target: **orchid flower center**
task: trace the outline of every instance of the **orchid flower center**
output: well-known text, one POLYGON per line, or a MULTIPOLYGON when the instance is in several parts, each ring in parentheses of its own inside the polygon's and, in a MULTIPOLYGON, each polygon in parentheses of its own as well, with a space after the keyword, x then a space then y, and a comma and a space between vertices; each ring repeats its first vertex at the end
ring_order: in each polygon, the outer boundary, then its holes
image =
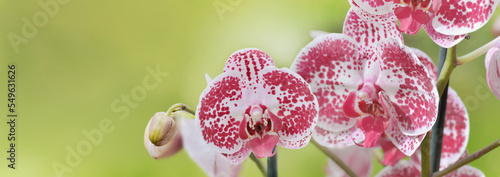
POLYGON ((380 103, 378 102, 377 95, 373 86, 371 85, 366 85, 357 93, 358 101, 359 99, 358 105, 361 112, 361 114, 370 114, 374 116, 375 117, 386 117, 384 109, 380 103))
POLYGON ((400 31, 410 34, 416 34, 423 25, 428 23, 431 19, 429 13, 434 13, 439 8, 441 0, 394 0, 395 4, 396 3, 402 4, 394 10, 394 13, 398 19, 400 23, 400 31))
MULTIPOLYGON (((267 107, 266 107, 262 105, 257 105, 259 106, 250 106, 245 113, 246 122, 245 129, 248 138, 249 137, 254 137, 256 136, 262 139, 265 135, 272 132, 273 130, 273 122, 270 117, 268 113, 267 107)), ((247 138, 243 137, 241 137, 245 139, 247 138)))

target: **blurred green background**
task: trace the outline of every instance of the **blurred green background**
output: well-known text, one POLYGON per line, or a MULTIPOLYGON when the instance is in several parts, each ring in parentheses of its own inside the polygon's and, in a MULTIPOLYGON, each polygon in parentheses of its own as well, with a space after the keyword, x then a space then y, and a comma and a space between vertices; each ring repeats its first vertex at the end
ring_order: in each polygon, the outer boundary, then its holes
MULTIPOLYGON (((346 0, 316 0, 298 1, 276 0, 270 1, 250 0, 134 1, 48 1, 26 1, 0 0, 0 36, 1 73, 7 73, 7 64, 17 63, 17 107, 20 116, 17 120, 17 158, 15 171, 7 167, 7 147, 6 100, 0 111, 0 158, 0 176, 57 176, 53 168, 54 163, 66 164, 68 149, 76 149, 78 144, 87 139, 81 131, 98 129, 101 121, 110 119, 113 130, 109 133, 103 133, 103 140, 88 150, 88 155, 82 157, 81 161, 61 176, 82 177, 97 176, 204 176, 203 172, 188 156, 184 150, 172 157, 160 160, 151 159, 143 145, 143 135, 146 124, 154 113, 167 110, 173 103, 181 102, 195 108, 200 94, 206 86, 204 74, 215 77, 222 72, 223 66, 229 55, 238 49, 252 47, 262 49, 272 57, 278 67, 289 67, 300 49, 312 40, 308 35, 310 30, 320 30, 340 33, 349 5, 346 0), (33 17, 40 22, 32 36, 26 37, 24 43, 13 47, 9 41, 8 34, 23 35, 24 18, 33 23, 33 17), (144 79, 148 74, 148 67, 168 73, 154 89, 139 92, 144 79), (59 8, 45 19, 40 13, 46 13, 39 2, 56 2, 59 8), (227 11, 219 14, 213 3, 224 4, 227 11), (130 103, 122 102, 133 93, 142 93, 140 98, 130 98, 130 103), (113 103, 117 104, 122 110, 111 109, 113 103)), ((500 103, 485 84, 484 56, 455 70, 450 83, 462 98, 469 110, 471 125, 468 152, 474 152, 500 137, 500 103)), ((315 147, 310 145, 300 150, 279 149, 278 171, 280 176, 324 176, 326 157, 315 147)), ((493 39, 490 22, 486 26, 470 35, 472 39, 463 41, 458 47, 459 57, 493 39)), ((439 49, 422 31, 415 36, 405 36, 405 43, 409 46, 420 48, 436 61, 439 49)), ((500 150, 496 150, 471 164, 490 176, 499 176, 500 150)), ((258 168, 250 161, 246 161, 240 176, 259 176, 258 168)), ((8 99, 6 89, 1 89, 0 100, 8 99)), ((0 81, 0 88, 7 88, 5 74, 0 81)), ((383 167, 376 165, 375 172, 383 167)))

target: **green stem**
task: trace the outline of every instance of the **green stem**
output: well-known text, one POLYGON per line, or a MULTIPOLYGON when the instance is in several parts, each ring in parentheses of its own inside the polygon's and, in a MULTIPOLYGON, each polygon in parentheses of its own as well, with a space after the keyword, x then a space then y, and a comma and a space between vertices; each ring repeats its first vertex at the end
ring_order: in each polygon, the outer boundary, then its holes
POLYGON ((331 159, 350 176, 353 177, 357 177, 357 176, 342 160, 325 147, 320 145, 319 143, 312 138, 311 137, 311 142, 317 147, 325 154, 331 159))
POLYGON ((263 164, 260 159, 258 159, 253 153, 250 155, 250 159, 255 163, 262 174, 263 176, 267 176, 266 173, 267 175, 267 171, 265 169, 263 164))
POLYGON ((177 103, 170 107, 166 113, 167 117, 168 116, 172 113, 178 111, 185 111, 194 115, 195 113, 195 111, 186 105, 182 103, 177 103))
POLYGON ((431 134, 427 133, 421 144, 420 148, 421 152, 421 176, 424 177, 428 177, 432 174, 431 170, 430 155, 430 135, 431 134))
POLYGON ((440 177, 445 175, 469 163, 473 161, 478 159, 487 153, 500 146, 500 138, 492 143, 481 149, 461 160, 456 162, 455 163, 440 171, 433 174, 432 177, 440 177))
POLYGON ((500 36, 493 40, 477 49, 463 56, 457 58, 457 63, 455 64, 459 65, 467 63, 477 58, 485 53, 491 48, 499 42, 500 42, 500 36))
POLYGON ((452 46, 454 47, 448 49, 447 52, 446 59, 440 72, 438 78, 436 86, 438 90, 439 96, 441 97, 446 87, 450 77, 453 70, 457 65, 456 64, 457 59, 456 56, 456 46, 452 46))

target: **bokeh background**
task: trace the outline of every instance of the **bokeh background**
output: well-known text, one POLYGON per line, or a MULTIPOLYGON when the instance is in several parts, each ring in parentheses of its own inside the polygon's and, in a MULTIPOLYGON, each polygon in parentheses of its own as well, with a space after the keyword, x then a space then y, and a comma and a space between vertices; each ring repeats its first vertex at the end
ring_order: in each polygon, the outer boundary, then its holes
MULTIPOLYGON (((167 110, 172 104, 180 102, 196 108, 200 94, 206 86, 204 73, 214 77, 222 72, 223 66, 229 55, 238 49, 252 47, 262 49, 272 57, 278 67, 289 67, 300 49, 312 40, 308 35, 310 30, 320 30, 340 33, 349 5, 346 0, 309 0, 299 1, 277 0, 228 0, 154 1, 100 1, 52 0, 28 1, 0 0, 0 7, 0 74, 0 88, 6 88, 6 78, 7 64, 14 63, 18 65, 17 106, 20 116, 17 120, 17 159, 15 171, 7 167, 7 111, 6 100, 2 103, 0 114, 0 176, 56 176, 53 165, 59 163, 67 166, 69 171, 60 176, 76 177, 107 176, 204 176, 203 172, 188 156, 184 150, 168 159, 155 160, 150 157, 143 146, 143 135, 146 124, 154 113, 167 110), (79 163, 71 166, 65 163, 70 149, 76 149, 78 144, 87 140, 82 131, 96 130, 102 120, 110 120, 113 131, 103 134, 103 140, 92 147, 79 163), (130 98, 130 104, 122 101, 133 93, 138 93, 148 72, 148 67, 168 73, 154 89, 148 90, 138 98, 130 98), (40 22, 35 34, 26 38, 27 42, 17 46, 17 53, 7 36, 12 33, 22 36, 25 23, 24 18, 33 23, 33 17, 40 22), (45 20, 40 13, 46 13, 40 3, 57 2, 59 9, 45 20), (214 3, 225 8, 219 15, 214 3), (112 109, 114 103, 123 110, 112 109)), ((472 62, 457 68, 453 73, 450 84, 460 95, 469 110, 471 125, 468 149, 471 153, 500 138, 500 103, 486 86, 484 56, 472 62)), ((280 176, 323 176, 326 158, 313 144, 299 150, 279 149, 278 169, 280 176)), ((493 39, 490 31, 491 21, 479 31, 470 34, 471 38, 458 45, 458 56, 469 52, 493 39)), ((421 29, 420 34, 405 37, 405 44, 423 50, 436 61, 439 49, 421 29)), ((500 150, 496 150, 471 164, 483 171, 488 176, 500 176, 500 150)), ((255 165, 247 160, 240 176, 256 176, 260 175, 255 165)), ((8 99, 6 89, 0 89, 0 100, 8 99)), ((375 165, 375 172, 381 169, 382 165, 375 165)))

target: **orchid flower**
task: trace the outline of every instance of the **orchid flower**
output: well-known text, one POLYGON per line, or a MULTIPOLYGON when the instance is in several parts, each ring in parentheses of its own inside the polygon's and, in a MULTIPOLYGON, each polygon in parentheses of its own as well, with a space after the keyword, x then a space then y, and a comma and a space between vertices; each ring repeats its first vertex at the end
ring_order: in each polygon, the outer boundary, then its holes
POLYGON ((150 140, 151 127, 156 123, 154 118, 161 117, 166 117, 165 113, 160 112, 155 114, 148 124, 145 131, 144 142, 146 148, 151 156, 156 159, 168 157, 177 153, 183 147, 191 158, 197 163, 208 176, 215 177, 237 176, 240 172, 242 164, 234 164, 226 160, 221 154, 214 151, 210 148, 208 146, 203 139, 200 131, 196 129, 195 120, 179 117, 173 118, 179 121, 174 122, 173 126, 178 126, 178 129, 171 129, 164 127, 168 130, 174 130, 166 132, 166 134, 173 134, 174 138, 170 141, 159 144, 153 144, 150 140))
POLYGON ((261 50, 255 49, 242 49, 232 54, 227 61, 223 73, 213 79, 201 95, 196 114, 196 124, 199 128, 207 144, 216 151, 223 154, 227 159, 234 163, 240 163, 253 152, 257 158, 270 157, 277 153, 274 149, 276 145, 291 149, 303 148, 309 142, 312 130, 317 123, 318 105, 317 100, 307 83, 297 74, 286 68, 280 69, 276 68, 271 58, 261 50))
MULTIPOLYGON (((413 160, 403 160, 398 162, 395 166, 388 166, 381 170, 375 177, 420 177, 421 175, 420 163, 417 162, 413 160)), ((485 177, 484 173, 480 170, 469 165, 466 165, 444 176, 447 177, 485 177)))
MULTIPOLYGON (((371 175, 373 167, 372 160, 373 149, 369 148, 365 148, 354 146, 339 148, 329 148, 331 152, 335 154, 338 157, 356 174, 361 177, 365 176, 367 177, 371 175)), ((328 163, 325 169, 326 173, 328 177, 349 177, 342 168, 339 167, 335 162, 328 158, 328 163)))
POLYGON ((425 135, 432 127, 436 119, 438 103, 438 93, 426 68, 418 59, 411 49, 402 44, 401 35, 396 29, 395 22, 365 21, 350 10, 345 22, 343 34, 328 34, 317 37, 303 49, 299 53, 291 68, 304 78, 311 86, 315 95, 317 96, 320 109, 318 123, 313 132, 313 136, 321 145, 329 147, 343 147, 355 144, 366 147, 373 147, 384 133, 395 146, 407 156, 412 155, 420 144, 425 135))
POLYGON ((500 57, 499 53, 500 49, 500 43, 498 43, 488 51, 485 58, 486 74, 487 81, 490 89, 497 98, 498 99, 500 99, 500 57))
POLYGON ((448 48, 454 46, 462 40, 466 34, 475 31, 483 26, 489 20, 497 6, 499 0, 349 0, 352 6, 356 9, 357 13, 365 15, 370 14, 370 18, 375 18, 372 20, 383 20, 387 19, 392 20, 394 16, 399 20, 400 26, 400 30, 405 33, 412 34, 416 34, 422 26, 432 40, 442 47, 448 48))
MULTIPOLYGON (((443 132, 443 141, 441 157, 441 164, 446 166, 458 160, 458 159, 465 151, 469 136, 469 118, 465 106, 455 91, 449 87, 447 99, 447 109, 445 115, 445 126, 443 132)), ((384 152, 384 158, 383 165, 394 165, 406 155, 398 151, 396 147, 387 141, 381 141, 381 146, 384 152)), ((429 74, 433 80, 433 84, 435 84, 437 80, 437 69, 432 60, 428 55, 418 49, 412 48, 413 51, 430 73, 429 74)))

